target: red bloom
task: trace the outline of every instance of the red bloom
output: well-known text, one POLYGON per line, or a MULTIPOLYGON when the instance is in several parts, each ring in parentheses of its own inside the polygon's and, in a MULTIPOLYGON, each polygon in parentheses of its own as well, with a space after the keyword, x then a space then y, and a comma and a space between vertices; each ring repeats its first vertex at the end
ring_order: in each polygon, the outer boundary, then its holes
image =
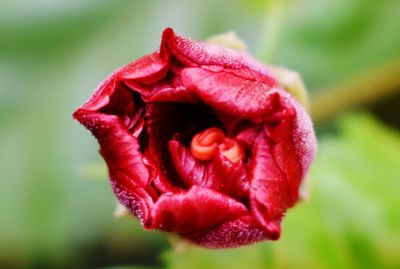
POLYGON ((74 113, 74 118, 87 127, 99 141, 101 154, 107 163, 113 189, 120 202, 137 217, 145 228, 174 232, 199 245, 212 248, 240 246, 267 239, 277 240, 280 235, 280 224, 286 210, 294 205, 298 198, 299 187, 313 158, 316 147, 315 137, 309 116, 294 98, 283 90, 266 67, 249 56, 223 47, 182 38, 168 28, 163 32, 160 50, 139 59, 116 71, 104 81, 90 99, 74 113))

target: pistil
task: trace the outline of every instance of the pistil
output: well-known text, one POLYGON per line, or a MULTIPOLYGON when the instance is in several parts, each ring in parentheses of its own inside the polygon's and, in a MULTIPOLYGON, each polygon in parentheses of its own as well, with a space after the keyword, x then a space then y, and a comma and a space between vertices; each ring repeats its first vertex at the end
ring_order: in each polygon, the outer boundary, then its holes
POLYGON ((203 132, 198 133, 192 138, 191 145, 191 152, 193 156, 197 159, 205 161, 210 160, 214 157, 220 143, 222 143, 225 138, 224 132, 218 128, 215 127, 204 130, 203 132))
POLYGON ((213 127, 196 134, 192 139, 191 144, 191 153, 195 158, 203 161, 207 161, 212 159, 219 150, 227 159, 228 159, 234 163, 236 163, 245 158, 245 150, 243 146, 237 141, 231 138, 228 138, 221 129, 216 127, 213 127))

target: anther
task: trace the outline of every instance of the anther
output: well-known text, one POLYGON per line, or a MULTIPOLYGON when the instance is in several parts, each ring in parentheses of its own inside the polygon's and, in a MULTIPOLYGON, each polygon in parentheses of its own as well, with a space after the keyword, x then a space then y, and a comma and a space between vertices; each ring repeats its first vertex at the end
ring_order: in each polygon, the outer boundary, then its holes
POLYGON ((219 148, 224 156, 232 162, 235 163, 245 159, 245 150, 242 144, 235 140, 230 138, 226 138, 222 144, 220 144, 219 148))

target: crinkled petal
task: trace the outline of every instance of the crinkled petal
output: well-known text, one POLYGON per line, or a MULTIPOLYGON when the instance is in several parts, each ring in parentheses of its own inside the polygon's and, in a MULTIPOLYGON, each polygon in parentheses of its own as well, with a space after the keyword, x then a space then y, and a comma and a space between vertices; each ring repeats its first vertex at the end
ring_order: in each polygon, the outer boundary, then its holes
POLYGON ((171 28, 166 28, 163 33, 162 38, 161 51, 166 50, 170 51, 176 59, 186 66, 195 66, 212 65, 221 66, 229 69, 244 70, 253 72, 257 78, 261 79, 261 80, 274 82, 275 80, 271 74, 272 74, 264 65, 246 53, 240 52, 218 45, 184 38, 174 33, 171 28))
POLYGON ((140 153, 139 146, 137 139, 128 132, 123 124, 117 116, 103 114, 96 112, 91 112, 80 109, 74 113, 74 117, 89 129, 97 139, 100 145, 100 152, 103 156, 107 164, 112 164, 114 168, 126 175, 129 180, 140 186, 145 187, 147 183, 148 174, 142 160, 142 154, 140 153))
POLYGON ((291 195, 291 201, 290 206, 294 205, 298 198, 300 185, 302 180, 305 176, 308 169, 315 154, 316 148, 316 140, 311 121, 308 115, 298 102, 290 95, 282 91, 280 93, 280 99, 283 107, 289 108, 287 107, 293 108, 295 112, 293 118, 281 121, 277 126, 273 126, 265 125, 265 129, 273 143, 271 151, 274 158, 277 164, 286 175, 288 182, 291 195))
POLYGON ((146 131, 148 135, 148 149, 145 153, 147 159, 152 162, 154 167, 158 168, 159 172, 165 175, 169 182, 178 187, 183 187, 184 185, 172 163, 171 156, 168 147, 168 143, 173 137, 179 133, 187 139, 190 139, 194 133, 210 126, 215 126, 216 119, 208 109, 200 105, 170 103, 172 102, 162 103, 157 102, 155 103, 148 103, 146 107, 146 114, 145 118, 146 124, 146 131))
POLYGON ((115 91, 121 84, 121 82, 129 82, 134 81, 137 83, 152 83, 164 77, 168 69, 169 56, 162 57, 159 52, 157 52, 145 56, 135 61, 116 70, 99 85, 97 89, 92 95, 88 101, 83 105, 80 108, 92 111, 98 110, 105 106, 109 103, 111 97, 115 91))
POLYGON ((243 162, 233 163, 220 153, 217 154, 212 161, 202 161, 194 158, 189 149, 177 141, 172 139, 168 144, 171 158, 177 172, 186 187, 189 188, 194 185, 209 189, 226 194, 239 200, 245 200, 248 193, 249 184, 248 183, 247 170, 243 162))
POLYGON ((305 175, 314 156, 316 148, 316 143, 315 136, 310 118, 293 97, 279 89, 273 90, 279 97, 276 101, 275 109, 271 115, 265 117, 264 131, 259 134, 255 140, 249 167, 251 187, 250 202, 253 213, 255 217, 266 230, 279 236, 281 220, 288 208, 293 206, 298 199, 299 189, 300 184, 305 175))
POLYGON ((138 195, 139 189, 146 189, 148 186, 148 172, 143 162, 137 138, 130 134, 127 130, 125 126, 117 116, 104 114, 83 109, 78 109, 74 114, 74 118, 81 122, 84 126, 90 130, 97 139, 100 145, 100 152, 107 164, 109 170, 110 178, 114 186, 119 188, 122 191, 117 191, 127 197, 132 197, 132 202, 127 202, 125 198, 120 201, 136 214, 139 210, 133 208, 140 208, 140 211, 144 213, 139 216, 143 222, 148 216, 145 209, 149 206, 147 196, 142 193, 138 195))
POLYGON ((168 192, 179 193, 183 191, 184 190, 174 185, 163 171, 158 163, 159 162, 154 159, 154 156, 150 153, 149 149, 145 149, 144 156, 143 160, 148 170, 149 174, 149 181, 152 186, 160 193, 164 193, 168 192))
POLYGON ((148 147, 145 153, 147 159, 154 168, 154 172, 158 174, 157 176, 160 181, 153 182, 158 186, 160 191, 165 191, 167 185, 170 192, 180 192, 177 187, 181 186, 178 174, 176 172, 172 164, 167 145, 168 142, 176 131, 181 129, 183 122, 188 120, 188 115, 183 115, 187 119, 177 118, 181 113, 180 108, 172 103, 153 103, 147 104, 146 111, 146 129, 148 136, 148 147), (161 184, 159 187, 157 183, 161 184))
POLYGON ((280 222, 291 201, 288 183, 285 175, 280 169, 273 157, 271 150, 272 145, 266 134, 262 132, 256 139, 251 158, 249 167, 250 175, 250 205, 253 213, 256 219, 269 233, 274 234, 279 238, 280 230, 280 222))
POLYGON ((184 146, 179 142, 175 140, 168 141, 169 152, 171 157, 172 162, 178 174, 184 185, 188 188, 192 187, 194 185, 200 186, 204 188, 213 188, 215 184, 215 176, 210 173, 209 162, 206 162, 195 159, 188 148, 184 146))
POLYGON ((118 169, 109 168, 110 179, 113 190, 116 196, 122 205, 127 209, 135 216, 139 219, 143 226, 150 221, 150 214, 153 203, 153 198, 149 195, 155 191, 151 188, 145 189, 137 186, 134 188, 131 186, 127 188, 124 184, 124 180, 127 181, 129 180, 125 175, 117 170, 118 169))
POLYGON ((242 202, 247 200, 249 189, 249 182, 248 178, 247 169, 243 161, 235 163, 229 160, 220 152, 216 154, 216 155, 210 165, 212 173, 216 179, 215 182, 217 183, 219 191, 234 197, 242 202))
POLYGON ((124 67, 119 73, 120 78, 126 83, 129 84, 129 82, 133 81, 145 84, 150 84, 155 82, 163 78, 166 74, 168 70, 169 66, 169 54, 162 54, 158 51, 151 54, 144 56, 141 58, 124 67))
POLYGON ((152 208, 152 224, 147 228, 155 228, 166 231, 173 231, 182 234, 204 231, 215 227, 225 222, 231 221, 249 213, 247 208, 241 203, 227 196, 209 189, 202 188, 194 185, 188 192, 181 194, 174 194, 168 193, 162 195, 152 208))
POLYGON ((135 85, 131 84, 132 89, 137 92, 141 94, 142 97, 145 102, 165 102, 188 103, 195 103, 199 101, 196 95, 190 90, 182 86, 174 87, 167 83, 164 83, 160 85, 153 85, 146 87, 137 84, 135 85))
POLYGON ((182 80, 185 87, 193 90, 200 99, 214 109, 222 112, 228 115, 243 119, 248 119, 257 123, 261 122, 266 114, 273 109, 272 105, 274 104, 275 94, 271 91, 272 87, 263 81, 251 80, 238 76, 231 72, 225 70, 217 72, 210 71, 203 68, 191 67, 193 68, 187 68, 182 71, 182 80))
POLYGON ((237 134, 235 137, 235 139, 236 139, 246 146, 246 148, 250 149, 253 147, 254 143, 255 140, 262 130, 263 128, 260 126, 258 125, 254 125, 249 127, 241 129, 237 134))
POLYGON ((117 74, 119 73, 120 69, 114 72, 108 77, 100 84, 95 92, 91 95, 90 99, 85 102, 80 108, 83 109, 90 111, 97 111, 106 106, 110 102, 110 98, 115 91, 118 85, 117 74))

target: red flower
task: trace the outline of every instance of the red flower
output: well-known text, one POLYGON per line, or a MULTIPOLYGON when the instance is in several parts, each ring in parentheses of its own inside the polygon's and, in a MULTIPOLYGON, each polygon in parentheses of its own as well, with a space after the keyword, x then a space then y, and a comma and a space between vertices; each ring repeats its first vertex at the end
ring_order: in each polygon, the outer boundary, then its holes
POLYGON ((90 99, 74 113, 74 118, 87 127, 99 141, 101 154, 107 163, 113 189, 120 202, 137 217, 145 228, 174 232, 201 246, 214 248, 240 246, 267 239, 277 240, 280 235, 280 224, 286 210, 294 205, 298 199, 299 187, 313 158, 316 147, 315 137, 309 116, 297 101, 280 86, 266 67, 246 54, 237 52, 223 47, 182 38, 168 28, 163 32, 160 50, 139 59, 116 71, 104 81, 90 99))

